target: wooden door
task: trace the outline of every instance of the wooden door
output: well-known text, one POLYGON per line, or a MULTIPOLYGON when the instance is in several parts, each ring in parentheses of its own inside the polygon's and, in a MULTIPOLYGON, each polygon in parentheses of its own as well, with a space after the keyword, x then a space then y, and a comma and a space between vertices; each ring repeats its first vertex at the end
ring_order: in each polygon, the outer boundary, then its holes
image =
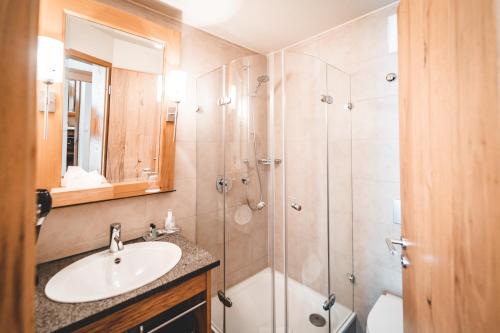
POLYGON ((403 271, 404 309, 404 326, 407 333, 496 332, 500 330, 500 195, 500 120, 498 90, 497 43, 494 0, 401 0, 399 8, 400 96, 400 132, 403 235, 411 244, 404 253, 410 261, 410 266, 403 271))
POLYGON ((113 68, 111 80, 112 84, 108 130, 108 144, 106 177, 109 182, 118 182, 135 179, 140 176, 144 168, 149 168, 153 171, 158 171, 157 165, 159 150, 159 144, 161 101, 161 96, 157 95, 158 75, 117 68, 113 68))
POLYGON ((35 103, 36 90, 35 85, 35 69, 38 16, 38 0, 1 0, 0 5, 0 92, 0 133, 1 137, 0 152, 0 326, 1 332, 34 332, 34 314, 35 244, 34 234, 35 224, 35 141, 36 129, 35 118, 38 112, 35 103))

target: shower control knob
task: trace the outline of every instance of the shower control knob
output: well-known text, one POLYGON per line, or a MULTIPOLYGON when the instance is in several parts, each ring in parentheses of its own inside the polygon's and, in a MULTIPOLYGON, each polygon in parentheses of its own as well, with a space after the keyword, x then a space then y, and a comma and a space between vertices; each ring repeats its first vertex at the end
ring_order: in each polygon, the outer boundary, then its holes
POLYGON ((216 182, 216 188, 219 193, 228 192, 232 187, 232 183, 230 178, 225 178, 221 176, 218 176, 216 182))

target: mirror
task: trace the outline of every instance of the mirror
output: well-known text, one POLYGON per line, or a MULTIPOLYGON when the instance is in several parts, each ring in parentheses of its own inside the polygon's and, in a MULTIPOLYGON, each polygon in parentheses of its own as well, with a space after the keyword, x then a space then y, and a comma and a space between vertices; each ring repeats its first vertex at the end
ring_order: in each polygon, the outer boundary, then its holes
POLYGON ((82 188, 105 187, 115 183, 134 181, 151 181, 159 170, 160 140, 164 83, 164 44, 67 14, 66 19, 64 77, 61 176, 61 186, 67 188, 82 188))

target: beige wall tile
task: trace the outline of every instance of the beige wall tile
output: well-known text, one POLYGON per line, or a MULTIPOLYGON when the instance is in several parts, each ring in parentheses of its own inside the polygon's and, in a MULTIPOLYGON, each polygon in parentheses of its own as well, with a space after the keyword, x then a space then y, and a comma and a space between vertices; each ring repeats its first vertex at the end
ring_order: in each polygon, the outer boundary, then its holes
POLYGON ((400 170, 399 167, 399 142, 395 140, 353 140, 352 156, 353 174, 354 179, 376 180, 398 182, 400 170))
POLYGON ((352 129, 352 136, 354 140, 364 139, 377 140, 393 140, 397 141, 399 137, 399 133, 398 100, 397 96, 390 96, 379 98, 359 101, 355 103, 355 108, 352 113, 353 124, 352 129))
POLYGON ((391 54, 358 64, 356 69, 352 72, 351 83, 352 88, 351 93, 353 104, 361 100, 377 98, 389 96, 397 96, 398 90, 398 86, 397 81, 388 82, 385 78, 388 73, 397 73, 398 69, 397 60, 397 54, 391 54))
POLYGON ((196 178, 196 142, 192 141, 186 141, 176 140, 175 166, 175 180, 190 178, 196 178))
POLYGON ((69 207, 54 209, 49 215, 42 228, 37 248, 37 262, 43 262, 71 255, 109 245, 109 224, 114 223, 122 223, 123 237, 126 240, 140 236, 142 230, 147 230, 147 226, 151 221, 143 218, 145 213, 146 203, 144 197, 137 197, 69 207))

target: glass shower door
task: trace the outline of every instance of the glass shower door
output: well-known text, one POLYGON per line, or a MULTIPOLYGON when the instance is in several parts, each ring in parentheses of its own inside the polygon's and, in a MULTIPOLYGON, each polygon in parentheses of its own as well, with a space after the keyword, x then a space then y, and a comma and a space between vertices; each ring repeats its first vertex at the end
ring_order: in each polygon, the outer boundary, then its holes
POLYGON ((353 237, 352 182, 352 147, 351 112, 352 106, 350 102, 350 75, 334 67, 326 65, 328 95, 332 97, 327 111, 328 131, 328 187, 329 243, 330 273, 330 291, 336 295, 336 300, 330 312, 331 332, 341 331, 344 324, 348 324, 353 317, 354 278, 353 271, 353 237))
POLYGON ((330 297, 329 274, 328 183, 327 104, 322 101, 322 97, 327 95, 327 78, 326 65, 316 58, 291 52, 285 52, 284 57, 285 98, 284 119, 284 146, 285 174, 284 185, 285 245, 286 307, 288 332, 329 332, 329 306, 324 306, 330 297))
POLYGON ((212 328, 218 332, 223 332, 224 326, 224 307, 218 298, 218 291, 225 291, 225 281, 224 270, 225 266, 224 237, 224 208, 226 184, 224 178, 224 139, 222 106, 219 105, 219 100, 223 93, 223 68, 219 68, 198 78, 196 84, 196 88, 198 107, 196 115, 196 166, 197 170, 196 187, 196 243, 221 260, 221 265, 212 271, 212 328))
POLYGON ((230 101, 225 107, 225 173, 232 186, 226 194, 225 209, 226 296, 231 299, 232 306, 226 308, 226 333, 237 333, 272 332, 272 277, 269 265, 269 253, 267 191, 267 176, 271 167, 258 161, 267 158, 267 89, 265 77, 267 76, 267 62, 265 56, 257 55, 235 60, 227 66, 226 77, 226 95, 230 101))
POLYGON ((259 164, 258 160, 267 158, 267 92, 266 81, 267 64, 265 56, 257 55, 236 60, 198 78, 197 83, 197 98, 199 107, 197 113, 197 243, 222 260, 221 266, 213 272, 212 285, 212 328, 217 332, 242 333, 273 332, 272 291, 272 276, 269 264, 269 246, 267 209, 267 176, 270 166, 259 164))
POLYGON ((283 205, 285 228, 286 323, 289 331, 306 332, 333 332, 342 331, 343 326, 353 316, 352 213, 351 130, 350 79, 349 75, 317 58, 285 50, 282 60, 284 82, 283 95, 283 148, 285 163, 283 194, 283 205))

